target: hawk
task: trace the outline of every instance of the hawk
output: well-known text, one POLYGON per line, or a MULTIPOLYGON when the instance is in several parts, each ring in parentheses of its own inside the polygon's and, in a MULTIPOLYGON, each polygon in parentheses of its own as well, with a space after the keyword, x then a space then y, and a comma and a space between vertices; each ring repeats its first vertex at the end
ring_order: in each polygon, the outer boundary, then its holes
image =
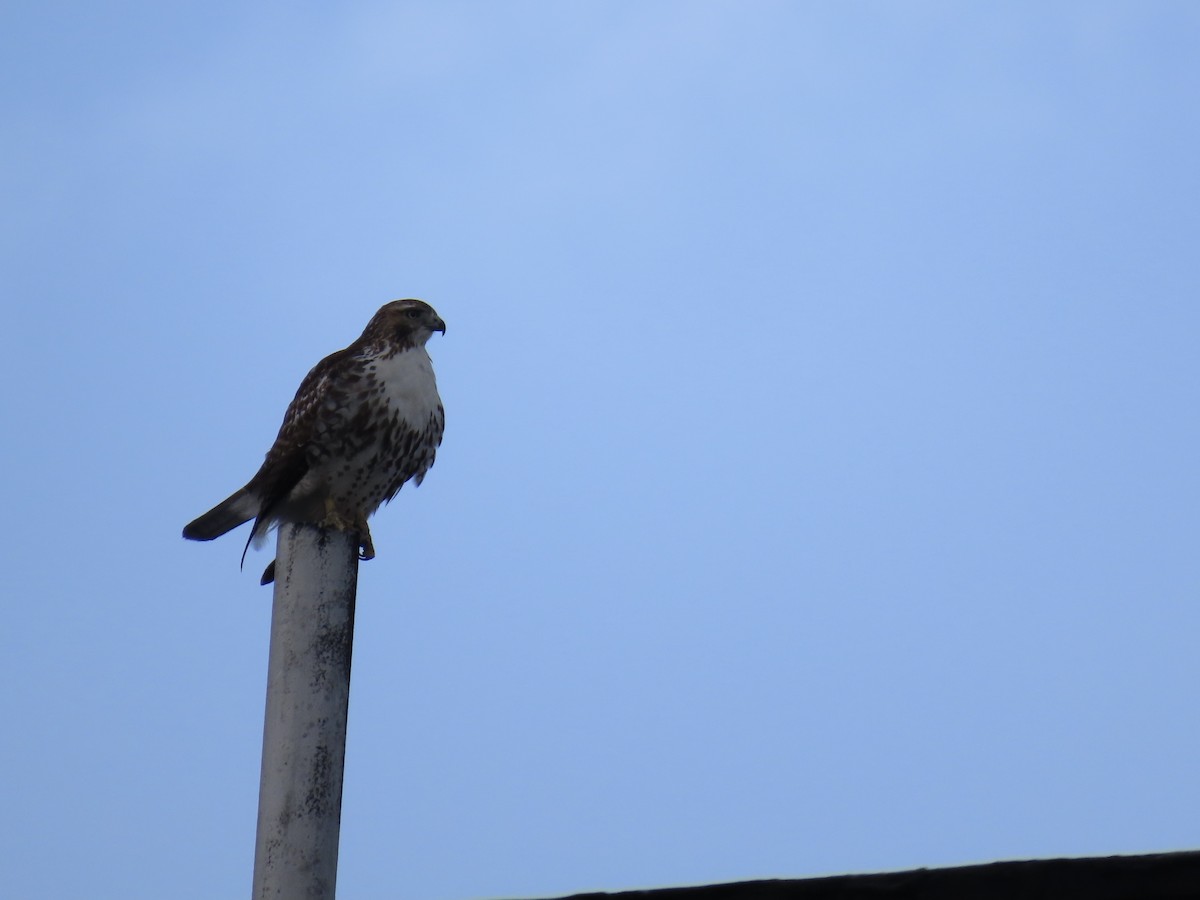
MULTIPOLYGON (((242 489, 184 527, 184 538, 211 541, 247 521, 255 520, 241 558, 252 543, 261 546, 271 528, 282 523, 307 522, 358 534, 360 559, 372 559, 375 554, 366 519, 382 504, 391 500, 408 480, 419 486, 432 464, 443 434, 444 414, 426 344, 434 331, 445 333, 445 323, 429 305, 415 298, 388 302, 375 314, 357 340, 319 362, 305 377, 286 412, 282 426, 260 469, 242 489)), ((264 571, 262 585, 274 579, 274 561, 264 571)))

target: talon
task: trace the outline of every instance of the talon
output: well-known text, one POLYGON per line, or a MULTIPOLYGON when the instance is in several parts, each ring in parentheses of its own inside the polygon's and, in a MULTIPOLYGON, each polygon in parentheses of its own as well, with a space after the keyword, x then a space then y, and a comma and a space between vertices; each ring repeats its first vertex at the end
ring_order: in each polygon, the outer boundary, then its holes
POLYGON ((333 497, 327 496, 324 501, 325 515, 317 524, 323 528, 345 532, 358 530, 357 524, 344 517, 338 508, 333 497))
POLYGON ((375 558, 375 552, 369 531, 363 531, 364 536, 360 544, 359 559, 363 561, 369 560, 375 558))
POLYGON ((260 585, 268 585, 274 581, 275 575, 276 561, 272 560, 265 569, 260 581, 260 585))

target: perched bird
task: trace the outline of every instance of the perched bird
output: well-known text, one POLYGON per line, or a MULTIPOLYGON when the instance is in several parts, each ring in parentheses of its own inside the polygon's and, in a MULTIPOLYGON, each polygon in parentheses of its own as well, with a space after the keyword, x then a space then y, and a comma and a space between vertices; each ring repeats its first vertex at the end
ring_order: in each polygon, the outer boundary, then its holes
MULTIPOLYGON (((376 313, 357 340, 319 362, 303 380, 261 468, 244 487, 182 529, 185 539, 211 540, 252 519, 254 523, 246 547, 262 544, 269 530, 280 523, 307 522, 358 534, 360 559, 367 560, 375 555, 366 519, 383 503, 391 500, 409 479, 419 486, 432 464, 443 434, 444 414, 426 344, 434 331, 445 333, 445 324, 432 307, 418 299, 390 301, 376 313)), ((262 583, 269 584, 274 578, 274 561, 263 574, 262 583)))

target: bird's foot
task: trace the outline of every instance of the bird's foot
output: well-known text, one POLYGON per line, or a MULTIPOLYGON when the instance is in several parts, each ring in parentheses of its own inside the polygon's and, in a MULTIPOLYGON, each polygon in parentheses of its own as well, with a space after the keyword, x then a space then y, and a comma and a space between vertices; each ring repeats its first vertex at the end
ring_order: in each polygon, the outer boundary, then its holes
POLYGON ((345 532, 355 533, 359 538, 359 559, 365 561, 375 558, 375 552, 368 524, 365 517, 360 515, 353 518, 346 518, 334 505, 331 498, 326 498, 326 514, 323 520, 319 523, 320 527, 345 532))
POLYGON ((375 551, 369 528, 364 518, 358 524, 358 532, 360 537, 359 554, 359 559, 363 561, 372 560, 375 556, 375 551))
POLYGON ((328 500, 326 506, 326 514, 322 520, 318 523, 320 527, 328 529, 346 532, 359 531, 360 527, 354 520, 345 518, 328 500))

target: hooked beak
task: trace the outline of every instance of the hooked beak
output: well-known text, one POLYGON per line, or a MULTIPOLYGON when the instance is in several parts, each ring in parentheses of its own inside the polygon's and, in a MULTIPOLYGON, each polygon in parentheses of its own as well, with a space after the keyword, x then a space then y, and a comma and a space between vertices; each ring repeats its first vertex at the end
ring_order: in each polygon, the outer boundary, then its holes
POLYGON ((439 317, 435 317, 434 322, 430 329, 433 331, 439 331, 444 335, 446 331, 446 326, 443 320, 439 317))

